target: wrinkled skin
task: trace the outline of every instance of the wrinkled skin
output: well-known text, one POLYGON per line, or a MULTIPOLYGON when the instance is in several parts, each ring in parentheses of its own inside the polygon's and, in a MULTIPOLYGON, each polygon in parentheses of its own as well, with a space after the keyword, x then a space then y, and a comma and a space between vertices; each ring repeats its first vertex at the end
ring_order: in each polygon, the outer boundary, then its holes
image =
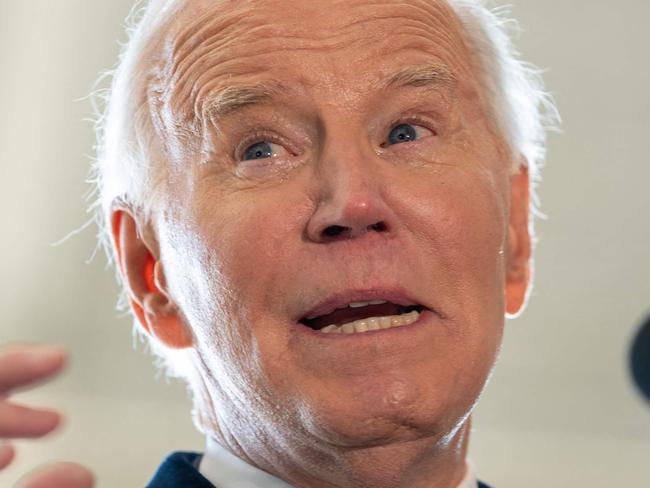
POLYGON ((514 314, 522 305, 527 285, 529 256, 527 172, 513 171, 515 158, 494 124, 465 35, 449 7, 438 1, 248 1, 228 2, 187 0, 150 43, 143 85, 169 172, 164 201, 149 224, 129 206, 115 206, 115 240, 121 268, 131 292, 132 304, 146 330, 168 348, 191 349, 197 373, 191 379, 202 429, 244 459, 298 487, 455 487, 463 475, 471 412, 498 355, 506 310, 514 314), (413 326, 367 334, 323 336, 296 324, 300 317, 334 292, 399 288, 434 312, 413 326), (223 89, 262 83, 280 87, 267 96, 227 110, 215 103, 223 89), (411 67, 432 67, 437 77, 387 86, 395 74, 411 67), (273 156, 245 161, 246 148, 261 141, 272 142, 273 156), (392 143, 388 135, 399 124, 411 124, 418 137, 408 142, 392 143), (147 285, 145 261, 155 260, 155 286, 147 285))

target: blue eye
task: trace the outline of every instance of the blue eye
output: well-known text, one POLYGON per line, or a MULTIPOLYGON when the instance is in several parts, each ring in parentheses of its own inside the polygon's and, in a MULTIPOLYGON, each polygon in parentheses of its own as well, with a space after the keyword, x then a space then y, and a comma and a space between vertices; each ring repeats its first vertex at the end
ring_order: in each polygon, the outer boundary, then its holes
POLYGON ((408 124, 399 124, 391 129, 386 145, 391 145, 414 141, 428 135, 433 135, 433 132, 425 128, 418 125, 408 124))
POLYGON ((388 141, 389 144, 397 144, 411 141, 416 139, 417 135, 415 129, 412 125, 408 124, 400 124, 392 129, 389 134, 388 141))
POLYGON ((276 152, 273 148, 274 144, 264 141, 253 144, 245 150, 243 157, 244 160, 253 160, 269 158, 275 156, 276 152))

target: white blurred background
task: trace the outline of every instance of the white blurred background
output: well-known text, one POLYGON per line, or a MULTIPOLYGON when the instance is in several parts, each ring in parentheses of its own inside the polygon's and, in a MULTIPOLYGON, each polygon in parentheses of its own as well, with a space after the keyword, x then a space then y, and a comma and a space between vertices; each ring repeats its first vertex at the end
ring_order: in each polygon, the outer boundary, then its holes
MULTIPOLYGON (((547 220, 540 222, 535 294, 524 317, 508 323, 501 361, 475 415, 471 454, 481 478, 498 488, 588 486, 595 488, 648 486, 650 471, 650 404, 644 403, 631 384, 627 368, 627 352, 632 336, 650 311, 650 58, 649 3, 645 0, 514 0, 513 11, 523 30, 517 42, 526 59, 547 70, 545 77, 563 115, 563 135, 551 135, 548 162, 540 192, 547 220)), ((192 427, 184 386, 159 378, 149 356, 133 345, 129 319, 115 313, 117 286, 102 254, 86 265, 96 246, 92 227, 57 247, 50 245, 87 221, 84 199, 93 135, 87 96, 99 72, 114 65, 131 0, 0 0, 0 251, 0 343, 19 341, 63 344, 71 351, 72 361, 65 375, 40 390, 17 395, 22 401, 59 407, 68 414, 65 427, 45 440, 18 442, 19 454, 12 468, 0 473, 0 487, 10 486, 27 470, 49 460, 77 460, 96 471, 100 487, 142 487, 166 453, 180 449, 202 450, 203 440, 192 427)))

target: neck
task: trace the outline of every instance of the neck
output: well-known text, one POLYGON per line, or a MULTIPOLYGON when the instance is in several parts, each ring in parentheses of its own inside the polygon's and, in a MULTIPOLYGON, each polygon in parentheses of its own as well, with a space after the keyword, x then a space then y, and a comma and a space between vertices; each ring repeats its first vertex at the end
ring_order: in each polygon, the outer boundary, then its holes
POLYGON ((319 446, 315 443, 290 446, 284 443, 277 444, 268 439, 261 443, 259 439, 248 442, 229 436, 223 436, 221 432, 214 432, 215 440, 245 461, 276 476, 297 488, 396 488, 406 486, 410 488, 457 488, 466 474, 466 456, 471 420, 467 419, 453 434, 437 440, 430 437, 363 447, 319 446))
POLYGON ((296 488, 400 488, 406 486, 410 488, 458 488, 466 472, 466 457, 472 416, 467 415, 453 427, 433 434, 386 440, 380 443, 376 438, 372 445, 335 445, 305 429, 292 413, 284 411, 279 415, 264 408, 249 408, 246 413, 254 418, 242 418, 236 405, 228 403, 224 394, 214 401, 207 388, 197 391, 204 394, 193 398, 204 401, 195 407, 195 421, 200 430, 245 462, 275 476, 296 488))

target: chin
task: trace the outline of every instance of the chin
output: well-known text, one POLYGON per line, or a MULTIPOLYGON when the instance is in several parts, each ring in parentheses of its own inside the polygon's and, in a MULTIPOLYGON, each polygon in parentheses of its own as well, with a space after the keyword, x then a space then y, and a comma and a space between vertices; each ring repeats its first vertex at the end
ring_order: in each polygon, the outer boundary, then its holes
POLYGON ((365 447, 382 446, 398 442, 406 442, 427 439, 429 444, 443 442, 451 437, 469 416, 481 388, 472 389, 476 394, 456 396, 454 390, 445 390, 439 386, 394 377, 377 379, 364 386, 348 386, 347 390, 336 391, 328 389, 325 394, 303 403, 301 411, 307 430, 317 438, 330 445, 344 447, 365 447))

